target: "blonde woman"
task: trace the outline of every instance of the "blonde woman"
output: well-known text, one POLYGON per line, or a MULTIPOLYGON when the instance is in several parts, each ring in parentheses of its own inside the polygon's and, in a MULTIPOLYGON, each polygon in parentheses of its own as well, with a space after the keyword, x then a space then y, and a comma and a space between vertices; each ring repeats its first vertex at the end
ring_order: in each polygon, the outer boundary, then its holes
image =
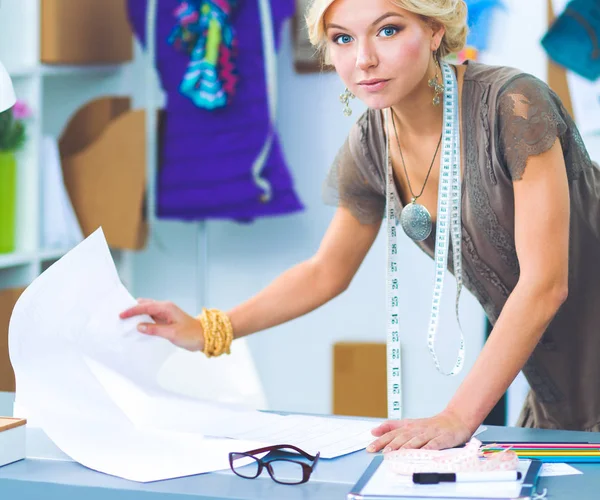
POLYGON ((458 0, 314 0, 307 17, 311 39, 345 83, 345 113, 354 95, 370 108, 357 121, 336 160, 327 181, 328 198, 339 206, 316 255, 286 272, 256 296, 227 313, 214 312, 211 327, 205 312, 201 323, 172 304, 146 301, 124 313, 124 317, 148 312, 159 324, 141 324, 139 330, 152 335, 159 335, 186 349, 205 350, 205 338, 227 338, 218 324, 231 326, 236 338, 286 322, 315 309, 346 290, 378 233, 386 210, 386 146, 390 156, 397 211, 419 204, 420 224, 403 226, 423 251, 432 256, 435 249, 438 196, 440 177, 445 97, 441 70, 451 71, 457 88, 459 118, 451 123, 460 138, 462 165, 462 227, 459 234, 464 284, 482 304, 494 328, 479 357, 443 412, 429 418, 389 421, 376 428, 370 451, 416 448, 442 449, 467 441, 522 369, 532 387, 519 423, 524 426, 563 429, 600 430, 600 363, 596 362, 600 347, 600 267, 597 263, 600 247, 599 222, 600 171, 590 160, 577 129, 556 95, 542 81, 515 69, 472 63, 450 67, 442 59, 463 47, 467 31, 465 2, 458 0))

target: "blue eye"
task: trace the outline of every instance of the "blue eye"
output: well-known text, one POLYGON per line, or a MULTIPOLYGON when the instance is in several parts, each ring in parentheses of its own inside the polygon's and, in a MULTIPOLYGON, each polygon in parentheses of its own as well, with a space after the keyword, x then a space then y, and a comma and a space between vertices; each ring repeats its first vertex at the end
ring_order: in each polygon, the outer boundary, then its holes
POLYGON ((379 34, 385 37, 390 37, 396 34, 400 31, 398 27, 392 26, 386 26, 380 30, 379 34))
POLYGON ((341 45, 350 43, 352 41, 352 37, 348 35, 346 35, 342 34, 344 35, 339 35, 334 38, 334 42, 339 44, 341 45))

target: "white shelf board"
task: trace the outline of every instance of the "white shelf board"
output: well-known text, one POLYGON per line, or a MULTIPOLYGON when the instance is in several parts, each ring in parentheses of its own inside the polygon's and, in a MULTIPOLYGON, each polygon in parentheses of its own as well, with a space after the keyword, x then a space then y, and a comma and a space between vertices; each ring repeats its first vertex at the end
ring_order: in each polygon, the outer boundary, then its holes
POLYGON ((48 76, 66 76, 89 75, 96 75, 116 73, 127 67, 131 63, 125 63, 121 64, 107 64, 85 65, 53 65, 43 64, 28 66, 12 67, 7 69, 11 78, 23 78, 37 75, 48 76))
POLYGON ((38 70, 37 66, 23 66, 19 67, 7 68, 10 78, 20 78, 32 76, 37 74, 38 70))
POLYGON ((32 263, 36 255, 32 252, 14 252, 8 253, 0 254, 0 269, 9 268, 32 263))
POLYGON ((110 64, 88 65, 52 65, 42 64, 39 66, 39 70, 42 75, 49 76, 62 76, 85 75, 104 74, 115 73, 127 67, 129 63, 124 63, 122 64, 110 64))
POLYGON ((49 249, 44 249, 37 252, 16 252, 0 254, 0 269, 4 269, 28 264, 38 260, 41 261, 45 261, 58 260, 72 249, 68 248, 51 248, 49 249))
POLYGON ((49 249, 43 249, 38 252, 38 256, 41 261, 58 260, 68 252, 72 249, 68 248, 51 248, 49 249))

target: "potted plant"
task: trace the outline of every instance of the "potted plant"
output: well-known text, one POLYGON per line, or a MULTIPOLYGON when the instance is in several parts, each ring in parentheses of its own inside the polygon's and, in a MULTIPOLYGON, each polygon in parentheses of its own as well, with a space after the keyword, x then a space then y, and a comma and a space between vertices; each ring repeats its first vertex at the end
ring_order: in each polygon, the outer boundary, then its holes
POLYGON ((28 106, 22 101, 17 101, 12 108, 0 113, 0 253, 7 253, 15 250, 15 224, 17 176, 16 165, 16 153, 23 148, 26 138, 26 128, 25 121, 31 114, 28 106))

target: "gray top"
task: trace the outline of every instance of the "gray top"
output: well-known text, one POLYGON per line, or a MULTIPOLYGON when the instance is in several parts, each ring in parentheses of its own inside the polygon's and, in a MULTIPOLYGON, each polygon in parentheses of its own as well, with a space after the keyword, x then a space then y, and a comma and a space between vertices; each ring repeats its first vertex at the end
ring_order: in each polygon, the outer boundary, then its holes
MULTIPOLYGON (((462 119, 461 142, 463 162, 462 228, 463 276, 465 285, 480 302, 492 324, 496 322, 507 299, 519 280, 519 267, 514 238, 514 194, 512 183, 521 179, 529 156, 541 154, 551 148, 558 136, 564 153, 570 192, 569 296, 547 329, 523 370, 532 389, 520 419, 521 426, 577 430, 600 430, 600 335, 597 328, 600 323, 600 267, 598 263, 600 248, 598 215, 600 208, 600 169, 590 159, 576 126, 556 94, 543 82, 533 76, 509 67, 495 67, 469 61, 464 76, 462 95, 462 119)), ((384 122, 380 111, 369 110, 360 117, 337 156, 324 185, 324 198, 327 203, 345 206, 363 223, 371 223, 383 219, 385 208, 385 137, 384 122)), ((428 239, 417 244, 428 256, 433 256, 436 226, 428 239)), ((452 254, 450 250, 448 268, 452 272, 452 254)))

